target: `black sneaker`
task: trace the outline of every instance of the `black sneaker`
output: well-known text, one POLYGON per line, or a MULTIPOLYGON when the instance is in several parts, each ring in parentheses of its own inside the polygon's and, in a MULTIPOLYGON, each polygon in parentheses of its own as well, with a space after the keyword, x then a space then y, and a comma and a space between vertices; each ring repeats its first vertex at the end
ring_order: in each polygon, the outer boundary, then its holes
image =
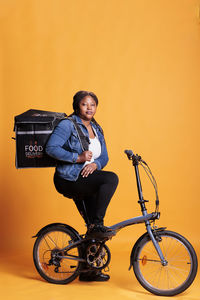
POLYGON ((93 272, 81 273, 79 276, 79 280, 81 281, 85 281, 89 282, 92 281, 96 281, 100 282, 107 281, 111 278, 110 277, 108 274, 103 274, 101 271, 97 272, 91 271, 93 272))
POLYGON ((115 235, 116 235, 116 232, 113 230, 101 224, 90 224, 87 231, 86 236, 88 238, 110 238, 115 235))

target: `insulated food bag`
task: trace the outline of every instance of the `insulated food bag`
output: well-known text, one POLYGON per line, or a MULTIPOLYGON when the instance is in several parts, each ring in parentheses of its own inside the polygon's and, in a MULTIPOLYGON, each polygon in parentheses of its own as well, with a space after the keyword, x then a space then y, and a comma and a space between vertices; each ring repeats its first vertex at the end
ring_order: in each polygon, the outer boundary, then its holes
POLYGON ((31 168, 52 167, 56 166, 56 160, 48 156, 45 152, 45 146, 49 138, 55 127, 60 121, 66 117, 66 113, 61 113, 31 109, 15 117, 14 129, 16 136, 16 168, 31 168))

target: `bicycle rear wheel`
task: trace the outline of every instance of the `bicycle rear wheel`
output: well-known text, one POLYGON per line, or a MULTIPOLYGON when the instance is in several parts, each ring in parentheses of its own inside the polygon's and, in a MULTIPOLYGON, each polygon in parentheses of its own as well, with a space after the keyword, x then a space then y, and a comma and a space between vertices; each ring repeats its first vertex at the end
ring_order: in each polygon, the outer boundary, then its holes
POLYGON ((77 246, 70 250, 66 252, 61 250, 62 249, 70 244, 76 238, 74 234, 70 229, 56 225, 58 226, 53 226, 44 230, 38 238, 36 239, 33 250, 33 257, 35 266, 40 275, 47 281, 51 283, 60 284, 64 284, 68 283, 72 281, 79 275, 79 271, 81 267, 81 263, 77 260, 82 257, 81 247, 77 246))
POLYGON ((149 236, 150 235, 145 235, 139 239, 134 248, 135 250, 133 254, 132 261, 134 272, 136 277, 143 287, 152 293, 162 296, 172 296, 180 293, 187 289, 192 284, 197 272, 197 256, 191 244, 182 236, 177 233, 170 231, 157 231, 156 236, 163 254, 168 263, 166 266, 163 266, 155 248, 149 236))

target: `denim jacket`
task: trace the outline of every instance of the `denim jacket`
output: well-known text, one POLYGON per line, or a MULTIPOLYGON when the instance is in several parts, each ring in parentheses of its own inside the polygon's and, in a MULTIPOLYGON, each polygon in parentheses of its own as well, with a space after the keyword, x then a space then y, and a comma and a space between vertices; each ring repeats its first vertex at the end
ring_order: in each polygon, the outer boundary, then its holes
MULTIPOLYGON (((55 128, 48 141, 45 149, 47 154, 52 157, 58 160, 56 171, 61 178, 72 181, 76 181, 83 167, 84 163, 76 163, 77 158, 79 154, 83 153, 77 132, 71 120, 65 119, 60 122, 55 128)), ((97 166, 97 170, 103 169, 108 161, 108 157, 107 150, 105 142, 104 137, 99 128, 92 122, 91 123, 92 127, 94 127, 97 133, 99 140, 101 144, 101 154, 98 158, 93 161, 97 166)), ((77 123, 81 128, 84 134, 89 138, 89 134, 87 129, 78 116, 74 115, 72 117, 77 123)))

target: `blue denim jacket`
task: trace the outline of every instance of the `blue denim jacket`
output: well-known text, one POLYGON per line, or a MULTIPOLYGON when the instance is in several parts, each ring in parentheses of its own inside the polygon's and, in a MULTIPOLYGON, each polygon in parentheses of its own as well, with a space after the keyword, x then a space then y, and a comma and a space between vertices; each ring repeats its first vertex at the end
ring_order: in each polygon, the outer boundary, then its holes
MULTIPOLYGON (((76 181, 84 164, 85 163, 76 163, 77 158, 83 151, 81 147, 77 133, 72 121, 66 119, 63 120, 57 125, 49 139, 46 146, 46 153, 50 156, 58 160, 56 171, 62 178, 72 181, 76 181)), ((99 140, 101 144, 101 154, 98 158, 94 160, 94 164, 95 162, 98 170, 102 169, 107 164, 108 160, 108 156, 105 142, 104 137, 99 128, 95 124, 91 122, 97 133, 99 140)), ((81 128, 84 134, 89 138, 89 134, 87 129, 78 116, 74 115, 71 118, 75 119, 78 124, 81 128)))

